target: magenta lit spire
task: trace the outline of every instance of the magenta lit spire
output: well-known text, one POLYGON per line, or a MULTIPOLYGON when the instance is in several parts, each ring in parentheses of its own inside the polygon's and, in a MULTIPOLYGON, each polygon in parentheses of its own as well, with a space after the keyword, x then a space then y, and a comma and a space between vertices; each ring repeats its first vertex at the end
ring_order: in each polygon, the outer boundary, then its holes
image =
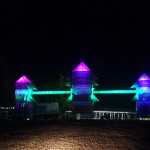
POLYGON ((72 71, 90 71, 90 69, 86 66, 84 62, 82 62, 72 71))
POLYGON ((15 82, 17 83, 23 83, 27 82, 31 83, 31 81, 24 75, 15 82))
POLYGON ((144 73, 145 74, 143 74, 139 77, 138 81, 145 80, 150 80, 150 77, 148 75, 144 73))

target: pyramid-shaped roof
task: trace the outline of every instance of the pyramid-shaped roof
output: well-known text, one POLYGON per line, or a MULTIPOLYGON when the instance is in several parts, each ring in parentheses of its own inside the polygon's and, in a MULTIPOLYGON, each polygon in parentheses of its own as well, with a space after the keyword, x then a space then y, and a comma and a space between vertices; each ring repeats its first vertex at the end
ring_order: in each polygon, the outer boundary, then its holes
POLYGON ((150 80, 150 77, 148 75, 144 73, 145 74, 143 74, 139 77, 138 81, 145 80, 150 80))
POLYGON ((27 82, 31 83, 31 82, 24 74, 23 76, 19 78, 16 82, 17 83, 23 83, 27 82))
POLYGON ((86 63, 82 62, 72 71, 92 71, 84 64, 86 63))

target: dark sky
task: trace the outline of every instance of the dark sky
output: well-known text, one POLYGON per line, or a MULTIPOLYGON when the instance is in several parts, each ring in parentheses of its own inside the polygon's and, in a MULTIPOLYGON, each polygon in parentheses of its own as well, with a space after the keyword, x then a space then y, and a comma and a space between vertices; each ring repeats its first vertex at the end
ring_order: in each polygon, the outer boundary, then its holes
POLYGON ((100 88, 105 89, 114 88, 114 89, 118 88, 127 89, 133 84, 142 73, 146 73, 150 75, 150 9, 150 1, 112 1, 108 0, 100 1, 78 0, 60 1, 56 0, 50 1, 30 1, 29 3, 22 1, 0 0, 0 17, 1 15, 0 24, 1 25, 0 32, 1 38, 0 51, 1 55, 6 58, 11 67, 15 69, 18 74, 18 76, 24 74, 36 79, 38 74, 49 73, 54 69, 63 70, 70 72, 83 60, 91 70, 98 76, 99 80, 100 88))

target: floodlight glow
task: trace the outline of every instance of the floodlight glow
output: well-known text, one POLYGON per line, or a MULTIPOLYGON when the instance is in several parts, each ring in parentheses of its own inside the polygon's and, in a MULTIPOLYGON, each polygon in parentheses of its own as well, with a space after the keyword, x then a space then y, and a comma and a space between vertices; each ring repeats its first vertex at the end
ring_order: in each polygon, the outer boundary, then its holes
POLYGON ((91 100, 94 102, 98 102, 99 101, 94 94, 91 94, 91 100))
POLYGON ((95 97, 94 92, 94 88, 92 86, 92 90, 91 99, 93 102, 98 102, 99 100, 95 97))
POLYGON ((73 97, 72 93, 67 100, 70 101, 72 101, 73 97))
POLYGON ((134 96, 132 100, 134 101, 138 101, 139 99, 139 94, 137 92, 135 96, 134 96))
POLYGON ((144 73, 145 74, 143 74, 139 77, 138 81, 145 80, 150 80, 150 77, 148 75, 144 73))
POLYGON ((72 89, 71 87, 71 94, 68 99, 68 101, 72 101, 73 98, 72 89))
POLYGON ((138 82, 136 82, 130 87, 133 88, 138 89, 138 82))
POLYGON ((31 81, 24 75, 15 82, 17 83, 23 83, 27 82, 31 83, 31 81))
POLYGON ((90 71, 90 69, 86 66, 84 62, 82 62, 72 71, 90 71))

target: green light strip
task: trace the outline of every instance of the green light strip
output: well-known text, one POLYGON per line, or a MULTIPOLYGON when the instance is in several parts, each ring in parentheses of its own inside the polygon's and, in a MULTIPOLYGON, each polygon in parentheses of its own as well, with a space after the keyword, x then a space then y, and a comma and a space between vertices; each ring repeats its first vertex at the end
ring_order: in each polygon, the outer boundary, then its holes
MULTIPOLYGON (((137 89, 139 90, 110 90, 96 91, 92 91, 93 94, 132 94, 139 93, 137 94, 145 92, 150 92, 150 91, 145 90, 141 89, 137 89)), ((26 90, 25 92, 25 90, 21 91, 17 90, 19 91, 16 91, 17 96, 18 95, 23 94, 21 95, 26 95, 30 94, 35 95, 39 95, 54 94, 72 94, 72 91, 30 91, 26 90)))
POLYGON ((71 94, 71 91, 33 91, 29 94, 34 94, 37 95, 35 94, 40 95, 53 94, 71 94))
POLYGON ((128 94, 141 93, 145 91, 146 90, 105 90, 103 91, 93 91, 94 94, 128 94))

